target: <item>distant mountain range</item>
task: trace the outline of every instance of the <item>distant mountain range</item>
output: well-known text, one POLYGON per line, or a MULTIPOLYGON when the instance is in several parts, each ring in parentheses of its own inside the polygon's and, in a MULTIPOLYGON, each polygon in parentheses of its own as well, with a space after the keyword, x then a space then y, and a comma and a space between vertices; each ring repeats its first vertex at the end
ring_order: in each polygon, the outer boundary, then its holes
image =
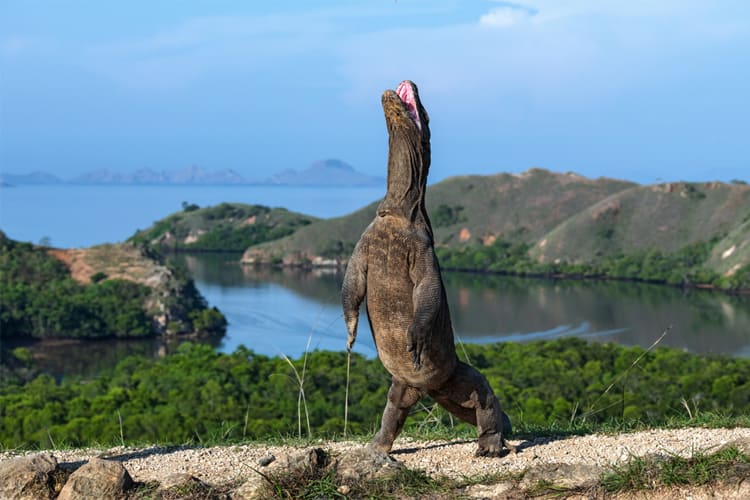
POLYGON ((0 174, 0 184, 4 187, 16 185, 27 185, 50 184, 59 184, 63 182, 61 179, 53 175, 43 172, 36 171, 29 174, 0 174))
POLYGON ((39 171, 26 174, 0 174, 0 186, 69 184, 84 185, 264 185, 291 186, 382 186, 385 182, 384 178, 368 175, 357 171, 350 165, 338 159, 328 159, 314 162, 309 168, 299 171, 289 168, 266 179, 248 179, 232 169, 210 170, 197 166, 193 166, 171 171, 157 171, 147 168, 128 173, 117 172, 107 169, 98 169, 70 179, 62 179, 51 174, 39 171))
POLYGON ((340 160, 330 159, 315 162, 308 168, 299 172, 292 169, 288 169, 272 176, 264 183, 283 185, 295 185, 299 186, 308 185, 351 186, 380 186, 385 184, 385 178, 371 176, 358 172, 350 165, 340 160))

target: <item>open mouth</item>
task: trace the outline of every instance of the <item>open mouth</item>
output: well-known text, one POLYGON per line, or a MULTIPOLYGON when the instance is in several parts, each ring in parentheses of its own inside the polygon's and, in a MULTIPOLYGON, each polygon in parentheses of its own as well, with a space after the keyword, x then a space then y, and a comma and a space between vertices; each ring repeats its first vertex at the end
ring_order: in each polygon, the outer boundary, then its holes
POLYGON ((408 81, 402 81, 398 87, 396 93, 404 104, 409 115, 417 126, 418 130, 422 130, 421 122, 417 108, 417 104, 413 84, 408 81))

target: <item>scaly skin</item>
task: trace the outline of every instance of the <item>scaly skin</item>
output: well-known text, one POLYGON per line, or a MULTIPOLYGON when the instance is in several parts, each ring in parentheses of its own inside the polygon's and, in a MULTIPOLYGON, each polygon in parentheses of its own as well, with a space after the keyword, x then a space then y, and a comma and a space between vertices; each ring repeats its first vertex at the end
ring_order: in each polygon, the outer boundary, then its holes
POLYGON ((427 177, 431 160, 429 118, 419 99, 417 86, 405 80, 396 91, 386 90, 381 98, 389 134, 389 147, 387 193, 372 223, 365 229, 349 261, 342 288, 342 301, 348 333, 347 349, 351 349, 356 339, 360 303, 366 299, 367 313, 379 357, 393 378, 380 428, 371 445, 387 453, 404 424, 410 408, 424 395, 430 396, 455 416, 476 426, 478 430, 478 455, 500 456, 504 448, 503 427, 509 430, 510 425, 486 379, 475 369, 459 361, 456 355, 449 309, 437 259, 434 252, 433 233, 424 203, 427 177))

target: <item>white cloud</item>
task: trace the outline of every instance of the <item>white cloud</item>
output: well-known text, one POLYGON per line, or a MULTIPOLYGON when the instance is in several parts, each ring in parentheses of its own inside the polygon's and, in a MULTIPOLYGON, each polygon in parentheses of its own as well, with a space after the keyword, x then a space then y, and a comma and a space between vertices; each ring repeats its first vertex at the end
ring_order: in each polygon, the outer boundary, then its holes
POLYGON ((721 29, 729 25, 748 24, 748 15, 736 15, 741 8, 733 9, 700 0, 627 1, 611 0, 524 0, 524 4, 500 3, 473 23, 391 30, 362 34, 341 45, 342 61, 340 72, 352 84, 348 97, 353 102, 363 102, 375 92, 404 78, 427 82, 432 90, 443 95, 482 96, 493 98, 511 95, 538 102, 614 99, 634 86, 657 80, 679 66, 684 75, 696 70, 685 55, 714 45, 729 44, 727 32, 748 40, 748 34, 740 35, 740 30, 721 29))
POLYGON ((523 6, 509 5, 505 5, 500 7, 496 7, 480 17, 479 24, 482 26, 503 28, 519 24, 527 20, 534 15, 534 11, 523 6))

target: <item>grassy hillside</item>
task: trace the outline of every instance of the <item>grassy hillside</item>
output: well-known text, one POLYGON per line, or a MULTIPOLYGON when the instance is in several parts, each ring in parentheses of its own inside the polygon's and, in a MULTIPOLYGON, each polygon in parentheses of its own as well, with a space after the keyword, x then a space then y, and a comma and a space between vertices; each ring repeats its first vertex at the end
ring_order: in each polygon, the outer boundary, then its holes
MULTIPOLYGON (((451 178, 429 187, 426 201, 435 234, 435 242, 441 261, 446 268, 493 271, 518 274, 595 276, 643 280, 681 285, 709 285, 729 289, 750 289, 750 186, 743 183, 670 183, 646 186, 610 179, 587 179, 574 174, 558 174, 540 169, 532 169, 520 175, 467 176, 451 178)), ((347 216, 313 223, 284 238, 249 248, 242 257, 244 263, 281 263, 289 265, 337 265, 346 262, 358 238, 374 217, 377 206, 375 202, 347 216)))
POLYGON ((536 168, 518 175, 500 174, 489 176, 466 176, 449 178, 428 188, 426 202, 438 245, 455 246, 477 243, 489 244, 497 238, 530 243, 536 241, 570 217, 615 193, 634 187, 633 183, 605 178, 589 179, 572 173, 558 174, 536 168))
POLYGON ((542 262, 560 259, 572 262, 587 262, 602 256, 625 254, 656 249, 666 253, 672 253, 692 244, 723 238, 732 232, 737 241, 750 236, 747 224, 742 224, 750 219, 750 186, 718 183, 670 183, 650 186, 638 186, 616 194, 583 210, 570 218, 540 239, 530 252, 531 256, 542 262))
POLYGON ((707 264, 712 268, 723 275, 739 272, 742 269, 750 266, 750 213, 744 217, 743 222, 738 225, 734 228, 714 246, 707 264))
MULTIPOLYGON (((472 244, 489 244, 499 237, 532 243, 566 219, 610 195, 632 187, 633 183, 609 179, 587 179, 574 174, 557 174, 541 169, 533 169, 520 175, 500 174, 489 176, 466 176, 449 178, 428 188, 426 202, 435 234, 436 244, 440 246, 461 247, 472 244)), ((289 265, 324 259, 346 260, 363 231, 374 218, 379 199, 347 216, 319 221, 299 230, 288 237, 249 249, 242 260, 249 263, 286 261, 289 265)))
POLYGON ((321 263, 327 260, 347 260, 362 232, 373 219, 379 200, 346 216, 318 221, 305 227, 300 228, 292 234, 284 238, 255 246, 248 249, 243 256, 243 262, 250 263, 267 263, 306 264, 312 262, 321 263))
POLYGON ((203 208, 193 205, 185 205, 183 211, 171 215, 154 223, 150 228, 138 232, 128 241, 139 244, 145 243, 171 250, 209 251, 232 251, 241 252, 251 246, 267 241, 277 239, 292 233, 297 229, 318 220, 314 217, 289 211, 282 208, 271 208, 260 205, 251 205, 236 203, 223 203, 216 206, 203 208))

